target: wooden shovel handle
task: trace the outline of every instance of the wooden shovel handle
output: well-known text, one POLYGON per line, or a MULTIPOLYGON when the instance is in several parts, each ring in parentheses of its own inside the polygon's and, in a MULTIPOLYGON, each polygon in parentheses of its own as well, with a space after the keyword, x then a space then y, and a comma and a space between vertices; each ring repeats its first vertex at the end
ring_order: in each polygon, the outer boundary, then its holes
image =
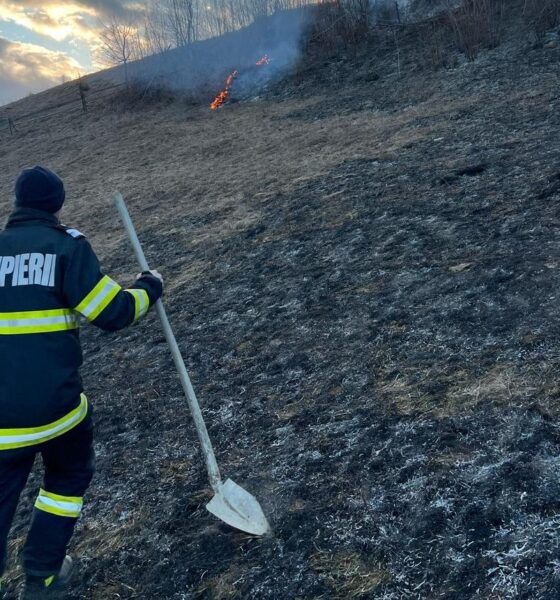
MULTIPOLYGON (((156 304, 156 310, 160 320, 176 367, 191 411, 206 463, 210 483, 215 493, 219 492, 222 486, 221 476, 214 452, 198 401, 178 345, 162 302, 158 300, 156 304)), ((123 195, 116 191, 113 197, 115 205, 121 217, 140 267, 142 271, 149 271, 149 266, 124 200, 123 195)))

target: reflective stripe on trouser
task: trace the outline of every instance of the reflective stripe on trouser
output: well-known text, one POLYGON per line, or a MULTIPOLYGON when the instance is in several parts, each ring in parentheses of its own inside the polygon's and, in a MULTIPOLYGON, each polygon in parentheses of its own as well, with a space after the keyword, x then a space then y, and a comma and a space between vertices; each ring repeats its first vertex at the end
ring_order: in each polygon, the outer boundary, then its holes
POLYGON ((147 314, 150 305, 149 301, 149 297, 146 291, 142 289, 127 289, 125 291, 133 296, 135 303, 135 313, 134 320, 135 322, 147 314))
POLYGON ((104 276, 98 283, 80 303, 75 309, 90 321, 94 321, 107 307, 122 289, 119 285, 108 276, 104 276))
POLYGON ((78 315, 73 310, 65 309, 57 309, 53 310, 31 311, 22 312, 0 313, 0 335, 11 335, 34 334, 48 333, 64 331, 76 329, 80 327, 78 315))
POLYGON ((81 507, 81 501, 90 483, 94 470, 93 439, 93 429, 91 419, 88 415, 85 420, 66 434, 41 445, 0 452, 0 564, 5 557, 7 536, 20 493, 25 484, 37 453, 41 452, 45 471, 43 484, 36 503, 42 505, 35 507, 32 522, 23 551, 24 566, 27 574, 45 577, 58 573, 61 566, 79 514, 81 507), (56 514, 55 511, 48 512, 43 509, 43 501, 50 508, 57 507, 61 512, 70 514, 56 514))
POLYGON ((32 428, 8 429, 0 429, 0 451, 16 449, 41 444, 58 437, 66 433, 81 423, 86 417, 88 413, 88 402, 85 395, 81 393, 81 398, 80 405, 75 409, 57 421, 53 423, 38 427, 32 428))
POLYGON ((83 497, 64 496, 46 491, 41 488, 35 504, 35 508, 51 514, 63 517, 75 518, 79 518, 83 505, 83 497))

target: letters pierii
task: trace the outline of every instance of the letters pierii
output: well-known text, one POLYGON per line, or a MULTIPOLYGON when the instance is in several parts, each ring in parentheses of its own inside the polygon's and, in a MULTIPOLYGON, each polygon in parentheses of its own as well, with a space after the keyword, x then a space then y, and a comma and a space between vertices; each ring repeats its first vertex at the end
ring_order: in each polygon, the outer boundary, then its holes
POLYGON ((38 285, 46 287, 55 287, 55 275, 57 255, 53 254, 31 253, 24 253, 13 256, 0 256, 0 287, 13 287, 31 285, 38 285))

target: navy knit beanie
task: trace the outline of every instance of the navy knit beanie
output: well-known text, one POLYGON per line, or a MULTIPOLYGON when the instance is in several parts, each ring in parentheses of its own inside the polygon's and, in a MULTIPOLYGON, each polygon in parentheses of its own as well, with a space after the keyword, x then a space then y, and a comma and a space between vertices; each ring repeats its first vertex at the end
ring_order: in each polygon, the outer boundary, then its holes
POLYGON ((65 200, 65 191, 63 182, 57 175, 48 169, 40 166, 36 166, 32 168, 23 170, 17 180, 15 188, 16 201, 15 206, 20 207, 31 208, 48 212, 54 214, 60 210, 65 200))

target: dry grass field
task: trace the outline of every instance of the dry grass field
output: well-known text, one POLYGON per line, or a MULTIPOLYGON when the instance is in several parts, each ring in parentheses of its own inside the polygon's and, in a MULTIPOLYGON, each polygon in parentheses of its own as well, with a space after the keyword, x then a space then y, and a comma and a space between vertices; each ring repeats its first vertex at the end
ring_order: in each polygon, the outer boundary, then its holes
MULTIPOLYGON (((558 202, 560 198, 560 50, 516 39, 467 63, 433 73, 414 52, 403 47, 399 75, 393 51, 330 61, 298 73, 255 100, 233 103, 215 112, 178 101, 127 111, 115 108, 117 101, 92 102, 88 115, 67 114, 36 122, 0 140, 0 192, 2 217, 9 215, 13 182, 21 168, 38 162, 59 171, 68 185, 63 221, 82 230, 96 247, 106 270, 125 284, 138 269, 109 197, 117 188, 125 195, 150 262, 167 277, 166 302, 203 408, 223 472, 257 494, 275 529, 270 537, 255 540, 218 524, 203 508, 210 495, 189 414, 155 317, 114 336, 83 329, 85 390, 96 407, 98 471, 72 551, 80 557, 81 575, 68 597, 72 599, 401 599, 555 599, 560 592, 560 439, 558 202)), ((14 529, 12 583, 22 578, 15 561, 38 482, 31 480, 14 529)), ((59 89, 24 100, 11 111, 39 110, 56 102, 59 89)))

